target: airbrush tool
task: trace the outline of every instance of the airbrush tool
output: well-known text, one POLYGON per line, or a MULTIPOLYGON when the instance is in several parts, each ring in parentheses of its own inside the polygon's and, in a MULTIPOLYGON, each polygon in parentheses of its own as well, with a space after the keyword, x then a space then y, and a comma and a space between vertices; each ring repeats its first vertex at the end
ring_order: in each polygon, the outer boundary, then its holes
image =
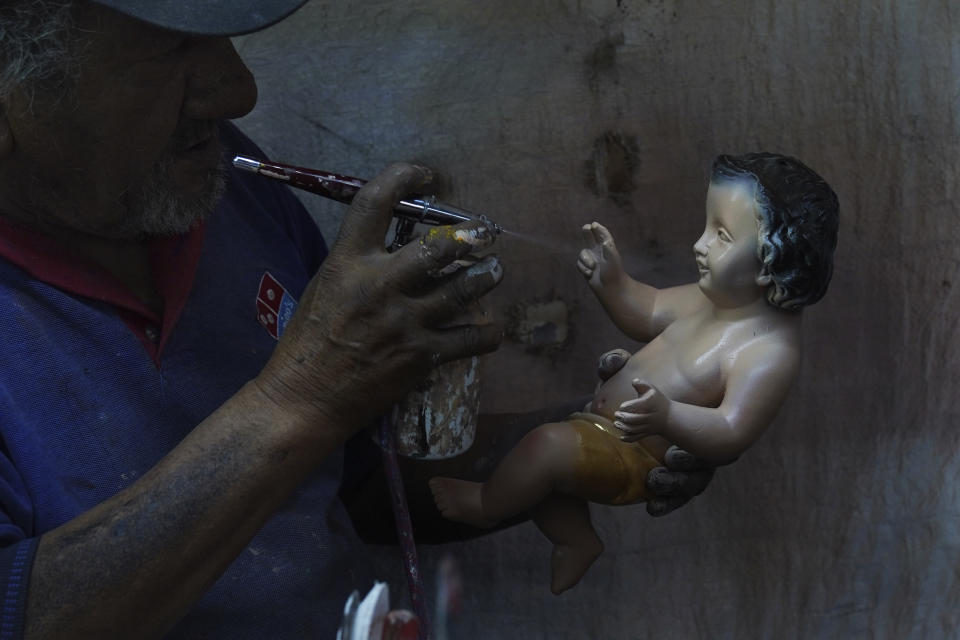
MULTIPOLYGON (((349 204, 367 180, 319 170, 299 167, 237 155, 232 161, 235 167, 285 182, 290 185, 337 201, 349 204)), ((484 216, 436 200, 435 196, 413 196, 402 199, 394 208, 394 215, 398 220, 394 246, 401 244, 409 238, 415 224, 437 225, 450 225, 473 220, 482 220, 488 224, 497 235, 503 231, 501 226, 484 216)))

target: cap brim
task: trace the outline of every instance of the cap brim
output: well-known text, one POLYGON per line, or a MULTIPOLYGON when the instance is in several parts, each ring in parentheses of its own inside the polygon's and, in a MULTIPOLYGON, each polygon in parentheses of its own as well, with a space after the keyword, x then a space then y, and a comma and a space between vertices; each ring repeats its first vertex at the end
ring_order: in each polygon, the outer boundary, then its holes
POLYGON ((265 28, 285 18, 305 4, 306 0, 89 0, 142 21, 165 29, 197 35, 230 36, 245 34, 265 28))

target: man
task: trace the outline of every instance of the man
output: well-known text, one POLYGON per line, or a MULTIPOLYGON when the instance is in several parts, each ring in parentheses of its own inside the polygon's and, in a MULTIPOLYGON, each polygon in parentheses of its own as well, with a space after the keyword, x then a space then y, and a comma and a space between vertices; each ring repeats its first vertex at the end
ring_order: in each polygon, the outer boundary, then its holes
POLYGON ((503 277, 497 257, 486 257, 479 268, 438 278, 437 272, 469 251, 485 249, 494 240, 489 230, 478 231, 474 247, 442 234, 391 254, 382 249, 393 203, 409 193, 429 191, 430 171, 410 164, 395 164, 369 183, 352 204, 329 256, 311 220, 287 190, 252 175, 225 173, 222 156, 259 151, 227 121, 251 110, 257 87, 226 36, 261 29, 295 10, 304 0, 196 3, 179 0, 5 0, 0 9, 0 297, 4 343, 0 379, 0 574, 5 595, 0 637, 129 638, 152 637, 331 637, 351 583, 366 587, 355 535, 338 494, 344 443, 382 414, 435 364, 495 349, 501 339, 498 326, 457 319, 503 277))

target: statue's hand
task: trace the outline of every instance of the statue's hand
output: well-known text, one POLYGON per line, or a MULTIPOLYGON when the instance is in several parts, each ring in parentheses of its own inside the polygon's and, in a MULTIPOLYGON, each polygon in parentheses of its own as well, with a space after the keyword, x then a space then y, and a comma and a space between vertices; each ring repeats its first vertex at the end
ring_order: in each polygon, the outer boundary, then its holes
POLYGON ((614 424, 623 434, 620 439, 625 442, 635 442, 647 436, 663 434, 667 426, 670 412, 671 402, 661 391, 652 385, 642 380, 633 380, 632 384, 639 397, 623 402, 615 413, 615 420, 614 424))
POLYGON ((584 249, 579 253, 577 267, 594 290, 617 283, 624 274, 620 256, 610 232, 601 224, 594 222, 582 227, 582 234, 584 249))
POLYGON ((647 512, 652 516, 657 517, 665 515, 684 505, 694 497, 703 492, 712 479, 715 469, 708 463, 675 446, 671 446, 665 454, 664 467, 652 468, 647 477, 646 484, 647 490, 656 496, 646 502, 647 512))

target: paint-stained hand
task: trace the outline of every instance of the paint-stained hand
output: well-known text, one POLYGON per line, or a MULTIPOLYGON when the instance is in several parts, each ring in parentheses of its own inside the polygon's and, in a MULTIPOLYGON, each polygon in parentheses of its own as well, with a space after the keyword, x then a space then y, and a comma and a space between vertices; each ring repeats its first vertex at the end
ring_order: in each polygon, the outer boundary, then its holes
POLYGON ((577 267, 593 289, 599 289, 605 286, 618 283, 624 275, 620 254, 616 247, 612 236, 608 229, 595 221, 583 226, 581 232, 584 249, 579 252, 577 267))
POLYGON ((384 246, 395 203, 407 195, 428 193, 432 175, 428 169, 410 164, 394 164, 364 186, 356 196, 341 225, 340 234, 327 259, 302 296, 297 311, 257 383, 278 406, 302 416, 317 416, 319 424, 343 430, 346 438, 400 399, 437 364, 494 350, 499 344, 502 329, 491 321, 477 320, 477 301, 500 282, 503 274, 498 257, 489 255, 467 269, 450 269, 451 265, 473 251, 486 249, 493 243, 496 232, 480 220, 449 227, 437 227, 390 254, 384 246))
POLYGON ((647 512, 652 516, 657 517, 665 515, 679 508, 704 491, 712 479, 715 470, 712 465, 675 446, 671 446, 665 454, 664 467, 656 467, 649 472, 646 482, 647 490, 656 496, 646 502, 647 512))
POLYGON ((615 420, 614 424, 623 434, 620 439, 625 442, 635 442, 647 436, 662 434, 666 429, 669 418, 671 402, 665 395, 652 385, 636 378, 631 382, 639 397, 623 402, 615 413, 615 420))
POLYGON ((629 352, 623 349, 613 349, 601 355, 598 361, 597 368, 597 372, 599 380, 594 391, 594 396, 598 393, 600 389, 606 381, 622 369, 631 356, 629 352))
POLYGON ((598 376, 601 382, 604 382, 614 375, 624 366, 632 355, 625 349, 613 349, 601 355, 598 361, 597 370, 598 376))

